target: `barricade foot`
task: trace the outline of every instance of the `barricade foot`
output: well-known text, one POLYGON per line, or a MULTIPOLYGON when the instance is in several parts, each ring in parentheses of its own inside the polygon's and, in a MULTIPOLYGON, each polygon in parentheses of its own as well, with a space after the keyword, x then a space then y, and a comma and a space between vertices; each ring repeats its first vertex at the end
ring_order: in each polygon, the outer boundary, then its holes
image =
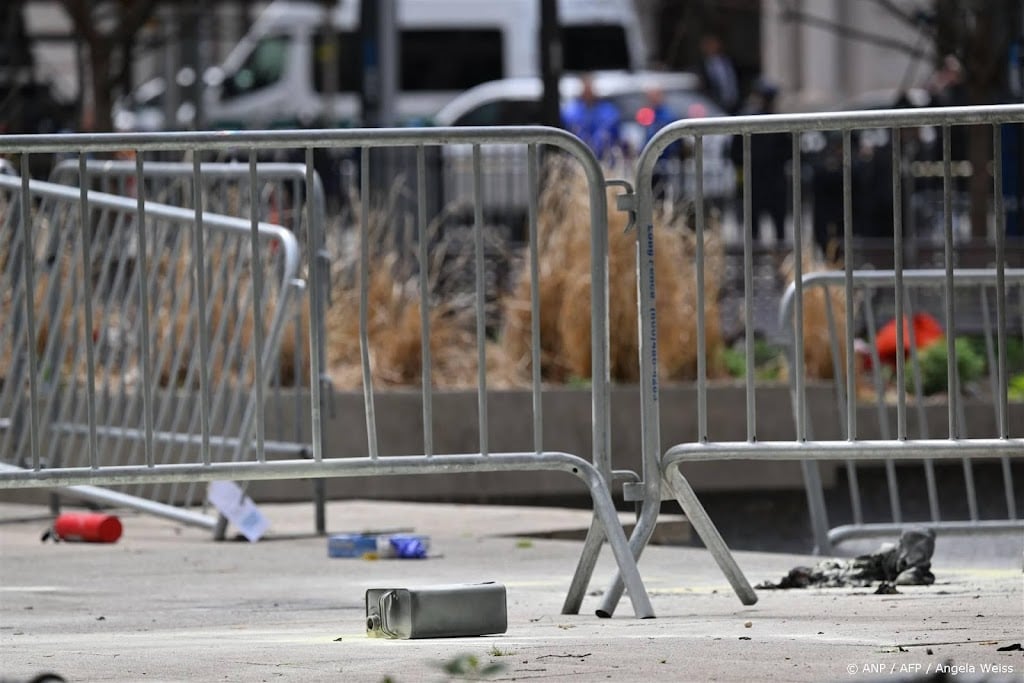
MULTIPOLYGON (((642 552, 653 534, 656 523, 658 505, 649 508, 645 505, 642 509, 638 522, 629 540, 629 544, 634 558, 638 561, 642 552), (651 510, 650 514, 646 510, 651 510)), ((621 574, 617 573, 613 578, 600 607, 596 612, 597 616, 601 618, 611 618, 622 596, 625 587, 623 583, 621 574)))
MULTIPOLYGON (((595 514, 603 527, 616 560, 619 570, 616 576, 616 584, 625 586, 637 618, 653 618, 655 614, 638 568, 636 559, 617 516, 610 494, 603 480, 596 470, 588 468, 585 472, 594 505, 595 514)), ((611 616, 604 615, 598 610, 598 616, 611 616)), ((579 563, 583 564, 584 558, 579 563)))
POLYGON ((717 529, 700 502, 692 488, 675 465, 670 465, 665 475, 667 485, 682 509, 686 517, 718 564, 723 573, 744 605, 753 605, 759 599, 739 567, 717 529))
POLYGON ((601 546, 605 538, 604 529, 595 514, 587 534, 582 552, 562 609, 562 614, 579 614, 582 603, 586 590, 590 583, 594 569, 600 553, 601 546))

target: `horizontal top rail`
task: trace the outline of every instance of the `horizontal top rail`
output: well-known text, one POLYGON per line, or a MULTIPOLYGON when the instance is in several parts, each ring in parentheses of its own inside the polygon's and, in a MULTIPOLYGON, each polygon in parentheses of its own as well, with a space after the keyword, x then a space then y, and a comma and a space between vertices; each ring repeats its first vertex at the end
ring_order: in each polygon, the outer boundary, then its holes
MULTIPOLYGON (((283 252, 284 278, 285 282, 295 277, 299 270, 300 253, 297 241, 293 233, 278 225, 260 222, 257 227, 262 240, 274 239, 280 241, 283 252)), ((79 188, 33 180, 30 185, 32 194, 39 197, 69 202, 76 204, 81 200, 79 188)), ((145 206, 146 216, 181 223, 194 223, 195 211, 188 209, 146 201, 145 206)), ((93 206, 135 214, 138 208, 136 199, 122 196, 90 191, 88 195, 88 203, 93 206)), ((203 226, 221 231, 243 234, 251 233, 252 225, 250 221, 218 214, 203 212, 203 226)), ((0 187, 12 192, 21 192, 21 177, 0 174, 0 187)))
MULTIPOLYGON (((839 131, 878 128, 932 126, 990 125, 1012 123, 1024 123, 1024 104, 995 105, 831 112, 813 112, 790 114, 769 114, 680 120, 668 125, 657 133, 646 146, 638 164, 640 180, 653 170, 654 163, 668 146, 681 137, 687 135, 702 136, 720 134, 798 133, 812 131, 839 131)), ((638 182, 639 191, 646 189, 643 182, 638 182)))
POLYGON ((10 135, 0 137, 0 153, 65 153, 69 151, 96 152, 110 152, 131 149, 138 151, 169 151, 185 149, 212 149, 301 147, 357 147, 361 146, 390 147, 425 145, 532 143, 553 145, 584 157, 593 157, 593 152, 577 137, 561 129, 545 126, 497 126, 493 127, 463 127, 294 130, 127 133, 81 133, 46 135, 10 135))
MULTIPOLYGON (((971 268, 969 269, 954 269, 953 274, 953 284, 962 286, 995 285, 996 268, 971 268)), ((943 269, 909 269, 902 271, 904 285, 929 286, 940 286, 946 282, 947 272, 943 269)), ((857 270, 852 273, 854 283, 871 287, 895 286, 896 278, 896 270, 857 270)), ((807 272, 801 279, 804 289, 814 286, 844 285, 846 275, 845 270, 807 272)), ((780 303, 779 323, 781 328, 786 329, 793 312, 796 287, 796 282, 788 284, 780 303)), ((1024 284, 1024 269, 1006 268, 1004 274, 1007 284, 1024 284)))
MULTIPOLYGON (((261 179, 304 179, 306 171, 305 164, 286 162, 261 162, 257 165, 257 176, 261 179)), ((137 167, 134 161, 103 159, 87 159, 86 164, 87 173, 105 173, 117 175, 135 175, 137 167)), ((249 174, 248 163, 243 161, 229 162, 201 162, 201 170, 203 177, 235 177, 249 174)), ((179 177, 185 170, 191 177, 194 168, 190 162, 168 162, 146 161, 144 167, 145 175, 152 177, 179 177)), ((54 176, 65 174, 79 174, 79 162, 74 159, 67 159, 58 163, 54 168, 54 176)), ((314 176, 315 182, 319 183, 319 176, 314 176)))

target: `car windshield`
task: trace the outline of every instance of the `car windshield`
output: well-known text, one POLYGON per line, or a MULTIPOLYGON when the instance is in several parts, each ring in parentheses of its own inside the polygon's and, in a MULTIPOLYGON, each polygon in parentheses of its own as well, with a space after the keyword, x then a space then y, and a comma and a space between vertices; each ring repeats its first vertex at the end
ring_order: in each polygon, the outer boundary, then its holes
POLYGON ((277 82, 283 77, 286 65, 288 38, 284 36, 271 36, 262 39, 236 72, 224 80, 224 93, 226 97, 234 97, 264 88, 277 82))

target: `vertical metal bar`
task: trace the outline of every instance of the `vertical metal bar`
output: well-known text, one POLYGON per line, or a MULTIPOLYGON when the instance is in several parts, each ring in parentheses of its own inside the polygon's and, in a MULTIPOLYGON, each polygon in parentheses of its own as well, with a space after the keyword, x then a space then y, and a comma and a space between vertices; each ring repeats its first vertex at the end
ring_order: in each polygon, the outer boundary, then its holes
MULTIPOLYGON (((294 362, 296 369, 293 378, 293 385, 296 390, 292 403, 294 411, 294 438, 296 442, 306 439, 302 433, 303 414, 300 396, 302 385, 302 368, 310 367, 310 398, 311 422, 321 420, 320 385, 312 386, 318 375, 314 372, 321 359, 313 360, 319 348, 315 325, 314 302, 320 301, 321 292, 307 293, 310 308, 307 325, 303 324, 301 299, 294 308, 293 328, 296 340, 294 347, 294 362), (303 345, 300 341, 304 335, 308 335, 309 360, 303 357, 303 345)), ((278 181, 281 191, 282 202, 290 196, 292 200, 287 212, 287 219, 282 219, 282 225, 290 228, 300 241, 300 254, 312 261, 316 259, 318 243, 311 237, 316 229, 313 225, 315 212, 311 206, 316 179, 316 172, 313 160, 313 148, 307 148, 305 155, 304 179, 294 178, 290 181, 283 179, 278 181), (307 228, 304 240, 301 229, 303 218, 298 199, 304 196, 307 228), (290 195, 286 190, 290 183, 291 188, 290 195)), ((321 263, 308 265, 312 286, 317 287, 321 263)), ((314 446, 314 459, 316 450, 314 446)))
POLYGON ((902 441, 907 439, 905 374, 904 309, 904 286, 903 281, 904 253, 902 186, 902 153, 899 127, 891 130, 892 144, 892 203, 894 219, 894 267, 895 281, 894 285, 896 336, 897 438, 902 441))
POLYGON ((867 329, 867 340, 870 350, 872 383, 875 393, 875 404, 881 438, 888 441, 891 437, 887 409, 885 403, 885 388, 881 373, 881 362, 877 347, 877 327, 873 300, 874 288, 868 285, 864 304, 865 322, 867 329))
POLYGON ((829 291, 829 285, 824 283, 819 285, 823 293, 825 305, 826 319, 829 338, 833 375, 833 383, 837 409, 837 415, 841 432, 848 433, 848 427, 845 397, 841 384, 842 371, 841 364, 841 358, 835 314, 833 310, 833 301, 829 291))
POLYGON ((950 126, 945 123, 942 127, 944 231, 945 279, 944 285, 945 305, 945 322, 947 354, 948 435, 950 439, 958 438, 959 432, 956 420, 956 410, 959 388, 957 381, 957 364, 955 346, 955 336, 953 270, 954 266, 953 243, 952 183, 951 172, 951 145, 950 126))
MULTIPOLYGON (((826 315, 832 358, 834 378, 835 395, 837 403, 837 412, 841 430, 849 434, 849 414, 847 410, 846 396, 841 387, 840 377, 842 377, 837 327, 832 304, 832 299, 827 285, 823 285, 822 290, 824 294, 826 315)), ((857 467, 854 461, 846 460, 845 464, 848 480, 848 488, 850 496, 854 523, 859 524, 863 523, 863 518, 857 467)))
POLYGON ((697 397, 698 419, 698 441, 705 444, 708 440, 707 397, 707 381, 705 301, 705 209, 703 175, 704 160, 703 155, 703 136, 694 136, 696 208, 696 270, 695 274, 696 282, 697 339, 697 397))
MULTIPOLYGON (((262 264, 259 240, 259 217, 258 154, 256 148, 251 148, 249 152, 250 226, 250 244, 252 265, 253 289, 252 304, 254 327, 253 342, 254 381, 253 386, 257 460, 265 463, 264 384, 264 369, 263 356, 264 334, 262 308, 264 287, 262 264)), ((314 397, 312 404, 314 419, 316 415, 316 401, 314 397)), ((315 259, 311 259, 310 270, 315 268, 315 259)), ((300 374, 301 368, 295 367, 296 376, 300 374)), ((310 275, 315 278, 315 270, 310 275)), ((314 438, 314 449, 317 442, 314 438)))
MULTIPOLYGON (((917 350, 916 332, 913 324, 906 325, 912 374, 914 385, 915 403, 919 429, 917 438, 928 439, 929 431, 924 402, 922 377, 920 363, 917 350)), ((940 511, 934 463, 931 459, 925 459, 923 463, 925 473, 926 485, 931 521, 940 521, 940 511)), ((906 317, 912 321, 914 306, 908 305, 906 309, 906 317)), ((909 295, 907 301, 910 301, 909 295)))
POLYGON ((857 408, 856 381, 854 365, 853 332, 854 319, 853 310, 853 257, 852 184, 851 134, 848 129, 843 131, 842 140, 844 254, 845 289, 845 318, 846 322, 845 339, 846 377, 847 441, 854 441, 857 437, 856 408, 857 408))
POLYGON ((143 152, 136 150, 135 155, 135 173, 137 192, 137 222, 138 258, 140 273, 137 279, 141 316, 140 338, 139 342, 142 376, 144 436, 144 455, 147 466, 151 467, 155 465, 154 439, 153 372, 150 349, 151 341, 149 288, 148 284, 149 263, 146 224, 146 208, 144 178, 144 163, 143 152))
POLYGON ((195 211, 194 234, 194 259, 196 286, 200 360, 199 376, 200 386, 200 415, 202 434, 202 459, 204 465, 210 465, 210 406, 209 383, 210 344, 207 314, 205 240, 203 225, 200 153, 193 151, 193 199, 195 211))
MULTIPOLYGON (((995 341, 993 337, 992 325, 989 301, 986 286, 982 284, 979 288, 980 301, 979 301, 982 318, 982 323, 986 363, 989 370, 989 387, 994 404, 998 404, 998 397, 999 385, 995 341)), ((998 422, 998 408, 997 410, 997 429, 1001 429, 1002 425, 998 422)))
POLYGON ((364 146, 361 151, 360 204, 360 300, 359 321, 362 376, 369 457, 375 460, 378 456, 377 438, 371 369, 368 329, 368 315, 369 269, 370 264, 369 253, 370 187, 369 180, 370 170, 369 147, 364 146))
MULTIPOLYGON (((916 438, 927 439, 930 433, 924 403, 923 382, 917 344, 916 331, 912 324, 906 324, 905 329, 911 364, 911 374, 913 381, 915 403, 919 430, 916 438)), ((914 311, 916 307, 911 304, 912 300, 908 293, 906 298, 905 313, 905 318, 911 322, 914 318, 914 311)))
MULTIPOLYGON (((324 370, 323 328, 325 286, 330 274, 322 269, 320 247, 324 240, 322 217, 320 213, 320 187, 316 173, 312 148, 307 148, 305 155, 305 185, 304 190, 307 231, 307 241, 306 248, 312 285, 309 290, 309 325, 302 332, 309 334, 310 352, 310 392, 311 430, 314 462, 322 461, 322 409, 321 380, 324 370)), ((301 384, 301 368, 296 367, 296 385, 301 384)), ((293 197, 298 197, 299 183, 296 178, 293 189, 293 197)), ((257 415, 262 416, 262 402, 257 415)), ((296 217, 294 223, 300 223, 302 218, 296 217)), ((318 505, 318 516, 322 511, 322 506, 318 505)), ((296 343, 296 357, 300 345, 296 343)), ((301 330, 296 330, 297 341, 301 330)), ((318 483, 314 482, 314 487, 319 487, 318 483)), ((257 199, 253 196, 254 205, 257 199)))
POLYGON ((35 291, 34 272, 34 245, 31 236, 30 219, 31 204, 30 183, 29 154, 23 153, 21 157, 21 208, 20 219, 22 235, 22 245, 24 280, 24 310, 26 322, 26 347, 29 369, 29 440, 32 457, 33 469, 38 471, 41 467, 40 452, 38 402, 39 394, 36 349, 36 328, 34 296, 35 291))
MULTIPOLYGON (((15 222, 20 220, 13 211, 6 211, 0 218, 0 235, 10 242, 5 272, 0 272, 0 279, 6 282, 11 289, 14 304, 6 320, 0 320, 0 339, 13 350, 20 344, 23 331, 22 317, 24 312, 17 304, 21 297, 32 300, 27 293, 19 288, 22 268, 19 250, 26 248, 19 240, 18 226, 15 222)), ((0 453, 7 453, 12 448, 19 448, 21 425, 20 410, 16 394, 20 394, 23 384, 23 361, 16 353, 7 363, 5 381, 0 388, 0 409, 6 406, 12 420, 7 429, 0 430, 0 453), (19 389, 15 393, 15 385, 19 389)), ((11 204, 17 204, 19 200, 12 195, 11 204)), ((48 300, 51 294, 49 290, 46 295, 48 300)))
POLYGON ((753 308, 753 227, 755 218, 752 214, 751 163, 751 142, 749 133, 744 133, 742 138, 743 154, 743 163, 744 259, 745 352, 747 441, 752 442, 756 441, 756 418, 754 372, 754 331, 753 308))
POLYGON ((530 143, 527 148, 527 186, 528 208, 528 228, 531 310, 531 374, 534 450, 539 456, 543 451, 543 421, 541 372, 540 301, 540 285, 538 231, 538 209, 539 175, 538 171, 539 157, 536 143, 530 143))
MULTIPOLYGON (((79 188, 80 245, 83 282, 84 314, 87 380, 86 401, 88 432, 87 449, 90 469, 97 469, 97 436, 95 352, 95 342, 93 312, 93 288, 91 262, 92 250, 92 241, 90 233, 88 188, 86 183, 80 183, 79 188)), ((86 155, 79 151, 79 177, 86 177, 86 155)))
POLYGON ((417 212, 421 337, 421 370, 424 454, 429 457, 433 455, 432 357, 431 353, 430 298, 428 248, 429 237, 427 233, 425 149, 422 144, 416 147, 417 199, 417 212))
POLYGON ((807 437, 806 412, 806 378, 804 340, 803 267, 803 244, 801 180, 800 176, 801 160, 800 133, 793 133, 791 137, 791 150, 793 174, 792 194, 794 223, 794 295, 795 314, 793 334, 794 338, 794 360, 793 367, 796 398, 795 404, 796 416, 796 439, 802 443, 807 437))
POLYGON ((1002 188, 1003 172, 1001 149, 1001 127, 993 124, 993 178, 994 192, 996 268, 996 323, 998 356, 997 363, 997 376, 998 390, 995 398, 997 409, 997 422, 1000 438, 1008 438, 1008 414, 1007 317, 1005 271, 1006 257, 1005 253, 1006 221, 1004 201, 1002 188))
POLYGON ((483 231, 481 150, 479 143, 472 146, 473 158, 474 235, 475 256, 476 328, 478 379, 478 389, 479 446, 481 454, 488 455, 488 420, 487 409, 485 304, 485 288, 483 231))
MULTIPOLYGON (((792 197, 794 224, 793 229, 794 291, 793 348, 791 367, 794 415, 796 423, 796 440, 804 443, 808 437, 806 394, 806 366, 804 336, 804 309, 802 199, 800 133, 792 133, 791 138, 791 153, 793 174, 792 197)), ((818 461, 803 460, 801 466, 811 520, 812 533, 815 543, 815 552, 820 554, 832 552, 828 536, 828 518, 818 461)), ((828 289, 823 287, 823 292, 828 302, 828 289)))
MULTIPOLYGON (((1008 324, 1006 306, 1005 263, 1005 210, 1002 186, 1003 181, 1001 125, 993 124, 993 185, 994 197, 996 257, 996 333, 997 337, 996 382, 994 397, 997 409, 997 419, 998 437, 1004 439, 1008 438, 1008 396, 1007 335, 1008 324)), ((1001 462, 1005 494, 1009 520, 1017 520, 1014 485, 1009 457, 1002 457, 1001 462)))

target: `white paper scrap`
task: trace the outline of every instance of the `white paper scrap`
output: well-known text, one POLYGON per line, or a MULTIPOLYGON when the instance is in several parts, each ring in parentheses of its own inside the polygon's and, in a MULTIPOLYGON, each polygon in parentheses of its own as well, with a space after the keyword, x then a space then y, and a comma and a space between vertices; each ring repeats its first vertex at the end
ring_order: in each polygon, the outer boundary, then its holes
POLYGON ((209 502, 251 542, 257 542, 269 527, 269 522, 249 496, 245 495, 239 485, 231 481, 214 481, 209 483, 207 495, 209 502))

